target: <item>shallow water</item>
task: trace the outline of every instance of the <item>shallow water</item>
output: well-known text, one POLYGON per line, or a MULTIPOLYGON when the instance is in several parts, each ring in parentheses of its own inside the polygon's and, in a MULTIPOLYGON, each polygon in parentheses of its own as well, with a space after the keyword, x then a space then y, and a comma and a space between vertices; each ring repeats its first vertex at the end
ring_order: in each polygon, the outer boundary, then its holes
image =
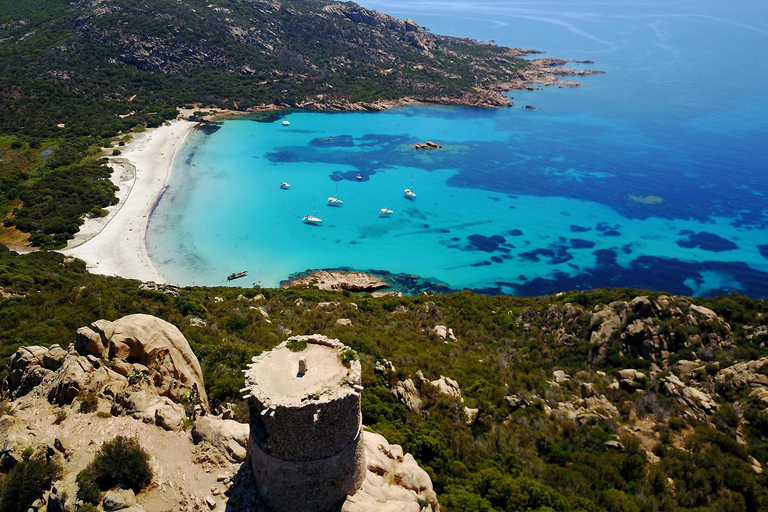
POLYGON ((365 6, 412 19, 435 32, 495 41, 500 44, 541 49, 556 57, 592 61, 608 74, 585 78, 581 89, 557 88, 515 93, 516 108, 490 110, 451 107, 407 107, 383 113, 290 113, 290 126, 246 120, 227 121, 214 133, 195 132, 178 159, 171 186, 151 219, 147 242, 154 261, 168 280, 185 284, 222 284, 229 273, 249 269, 249 276, 235 284, 273 286, 293 273, 308 269, 344 267, 412 274, 450 288, 529 295, 606 286, 638 287, 694 295, 710 295, 735 290, 753 296, 768 297, 767 164, 768 126, 767 68, 761 65, 768 36, 768 7, 753 0, 734 7, 713 1, 602 3, 414 2, 370 1, 365 6), (300 218, 313 212, 313 197, 323 226, 304 225, 300 218), (414 150, 412 144, 431 139, 445 147, 428 151, 414 150), (339 209, 325 204, 337 189, 345 204, 339 209), (412 202, 402 195, 412 181, 418 197, 412 202), (380 207, 395 211, 389 219, 378 216, 380 207), (280 190, 281 181, 291 182, 291 190, 280 190))

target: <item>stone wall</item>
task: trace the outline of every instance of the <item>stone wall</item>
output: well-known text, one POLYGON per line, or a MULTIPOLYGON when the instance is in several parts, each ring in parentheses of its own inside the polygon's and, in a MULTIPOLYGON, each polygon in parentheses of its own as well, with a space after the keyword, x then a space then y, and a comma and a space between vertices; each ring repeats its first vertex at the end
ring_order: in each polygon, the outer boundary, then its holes
POLYGON ((339 453, 323 459, 304 461, 289 461, 269 455, 251 437, 248 446, 253 473, 259 493, 277 512, 294 512, 303 510, 321 512, 337 510, 349 494, 353 496, 361 486, 366 476, 365 448, 361 429, 352 441, 339 453))
MULTIPOLYGON (((245 373, 246 386, 243 390, 249 405, 250 431, 248 450, 257 487, 262 497, 278 512, 309 510, 320 512, 338 510, 348 495, 354 494, 362 485, 366 472, 365 452, 362 431, 360 392, 361 367, 359 361, 352 361, 347 370, 336 358, 350 348, 335 340, 316 335, 290 338, 305 340, 309 344, 323 347, 336 370, 331 371, 332 378, 324 379, 315 387, 301 390, 300 396, 280 396, 280 389, 264 385, 280 381, 267 378, 270 371, 281 367, 270 366, 276 359, 267 359, 271 353, 263 354, 253 359, 253 363, 245 373), (275 390, 271 396, 264 388, 275 390)), ((286 341, 271 351, 277 359, 278 350, 288 350, 286 341)))
POLYGON ((308 401, 302 406, 274 406, 267 408, 255 398, 249 399, 251 434, 264 452, 285 460, 307 461, 321 459, 332 456, 344 450, 359 433, 361 423, 359 394, 350 393, 329 401, 308 401))

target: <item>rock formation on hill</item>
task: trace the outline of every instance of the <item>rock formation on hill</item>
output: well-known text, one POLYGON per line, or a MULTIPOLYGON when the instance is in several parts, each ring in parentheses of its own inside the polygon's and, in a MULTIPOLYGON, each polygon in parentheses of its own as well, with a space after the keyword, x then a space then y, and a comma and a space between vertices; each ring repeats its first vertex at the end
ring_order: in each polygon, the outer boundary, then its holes
MULTIPOLYGON (((78 330, 77 341, 66 350, 57 345, 20 347, 12 357, 2 391, 9 403, 0 419, 0 470, 7 471, 22 460, 25 452, 43 453, 62 467, 61 477, 43 496, 34 510, 76 511, 78 505, 76 475, 92 461, 99 446, 119 435, 136 438, 151 455, 150 464, 155 476, 151 485, 136 496, 132 491, 110 491, 102 496, 104 510, 125 510, 129 512, 192 511, 215 509, 236 512, 270 512, 255 490, 252 464, 246 459, 251 426, 232 420, 232 408, 223 408, 221 416, 210 414, 199 364, 184 336, 171 324, 149 315, 130 315, 113 322, 100 320, 78 330)), ((413 457, 375 433, 363 432, 361 445, 367 461, 360 489, 342 506, 345 512, 398 511, 440 510, 428 473, 418 467, 413 457)))

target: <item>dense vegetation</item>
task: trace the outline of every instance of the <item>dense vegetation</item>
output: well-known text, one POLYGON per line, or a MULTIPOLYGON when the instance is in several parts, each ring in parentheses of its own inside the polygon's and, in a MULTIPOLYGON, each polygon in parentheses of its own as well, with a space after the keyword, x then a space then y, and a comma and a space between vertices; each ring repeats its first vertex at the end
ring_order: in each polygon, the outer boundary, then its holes
POLYGON ((714 321, 691 327, 663 314, 657 328, 683 344, 662 363, 671 369, 678 360, 699 358, 705 366, 688 382, 710 391, 720 404, 715 413, 704 414, 664 392, 663 379, 672 372, 653 370, 654 363, 624 350, 620 336, 612 336, 605 360, 591 363, 592 314, 614 301, 628 301, 640 294, 655 298, 661 294, 621 289, 608 289, 537 298, 488 297, 466 292, 439 296, 385 297, 295 289, 185 288, 178 298, 137 288, 138 282, 86 274, 83 263, 45 252, 21 256, 8 252, 0 253, 0 285, 8 297, 0 300, 0 355, 6 360, 20 344, 73 343, 76 329, 101 317, 113 320, 130 313, 150 313, 178 325, 200 359, 211 404, 238 402, 241 421, 246 417, 237 391, 242 387, 242 369, 254 354, 271 348, 292 334, 320 333, 338 338, 358 351, 363 365, 363 422, 415 455, 431 476, 442 505, 449 511, 603 511, 607 512, 664 511, 758 511, 768 509, 768 480, 754 469, 752 459, 768 465, 768 409, 746 391, 706 386, 718 369, 768 356, 764 341, 750 335, 768 324, 768 302, 735 295, 696 300, 724 317, 731 331, 714 321), (466 402, 437 392, 428 382, 419 386, 424 401, 421 414, 411 412, 397 400, 389 388, 421 371, 430 380, 444 375, 459 381, 466 402), (573 420, 558 413, 579 396, 581 383, 592 385, 619 414, 596 409, 573 420), (650 377, 639 390, 610 385, 619 370, 634 367, 650 377), (451 325, 459 340, 446 343, 428 335, 435 324, 451 325), (397 370, 374 373, 374 364, 387 358, 397 370), (571 380, 557 385, 551 381, 554 369, 569 373, 571 380), (505 397, 515 395, 526 399, 527 407, 512 408, 505 397), (560 317, 567 303, 585 310, 574 317, 560 317), (476 420, 468 424, 464 406, 480 410, 476 420), (207 325, 194 328, 188 318, 201 317, 207 325), (336 325, 337 318, 350 318, 352 326, 336 325), (264 306, 271 323, 251 305, 264 306))

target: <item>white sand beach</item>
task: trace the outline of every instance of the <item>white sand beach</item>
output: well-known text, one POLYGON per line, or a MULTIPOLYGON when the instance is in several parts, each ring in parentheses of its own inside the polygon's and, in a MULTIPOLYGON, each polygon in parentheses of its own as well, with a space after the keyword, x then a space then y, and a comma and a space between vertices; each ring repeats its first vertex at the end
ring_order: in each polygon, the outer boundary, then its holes
POLYGON ((84 260, 90 272, 105 275, 113 275, 145 281, 165 282, 150 260, 146 245, 146 232, 150 213, 167 186, 171 176, 175 157, 196 124, 185 120, 175 120, 169 124, 137 134, 122 148, 120 157, 110 157, 114 171, 111 179, 121 189, 117 194, 120 203, 109 208, 109 216, 96 219, 87 219, 77 235, 61 253, 84 260))

